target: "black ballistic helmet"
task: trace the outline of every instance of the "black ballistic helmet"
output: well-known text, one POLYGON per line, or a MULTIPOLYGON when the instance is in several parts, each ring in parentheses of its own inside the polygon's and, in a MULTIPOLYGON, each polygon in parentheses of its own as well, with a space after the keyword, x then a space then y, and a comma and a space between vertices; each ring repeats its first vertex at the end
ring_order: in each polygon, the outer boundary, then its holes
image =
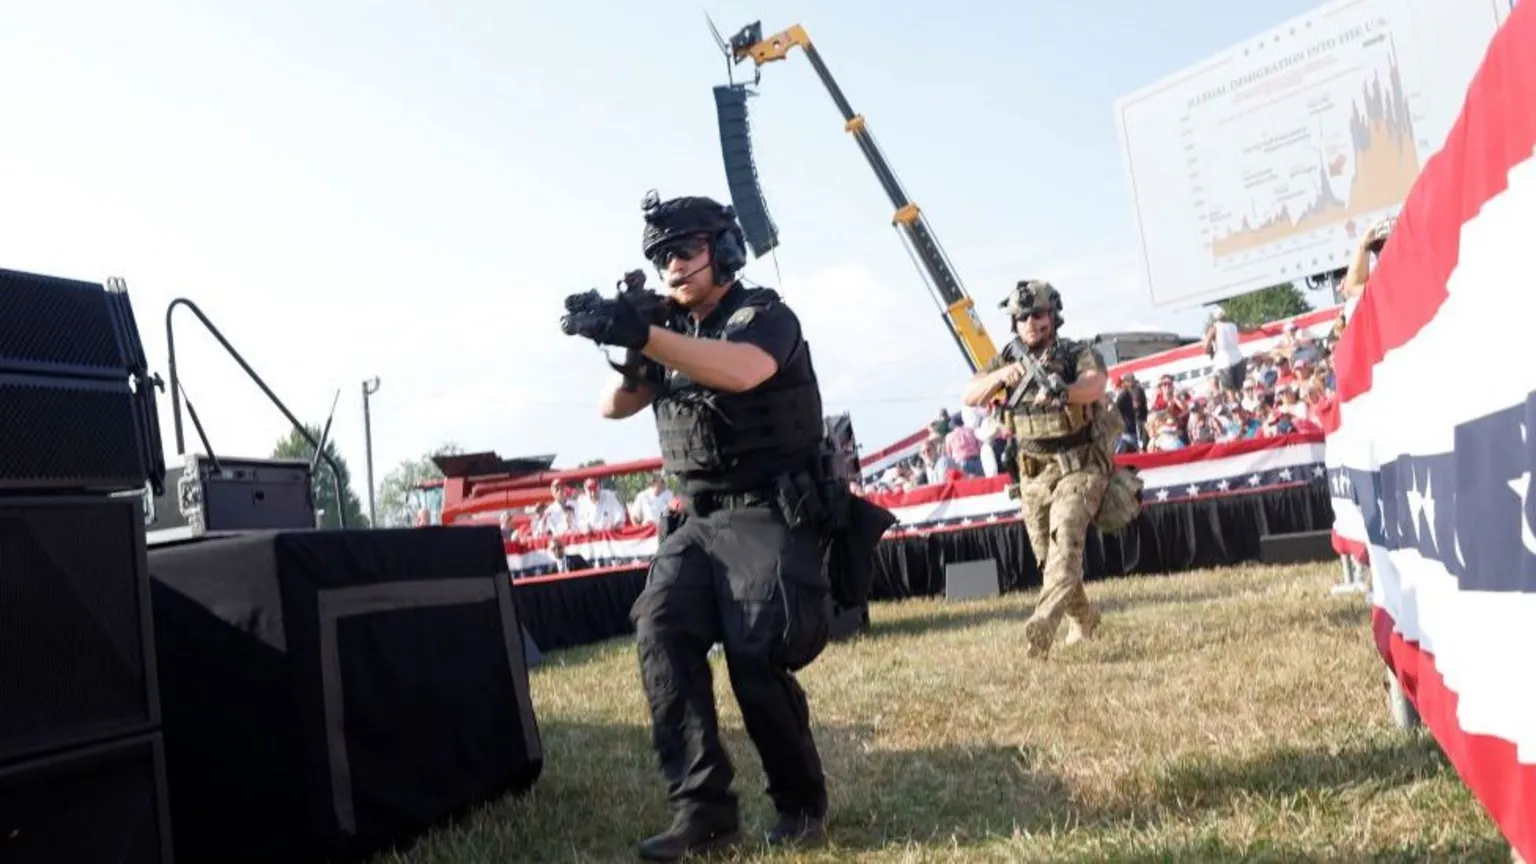
POLYGON ((662 201, 653 189, 643 200, 645 225, 642 237, 642 253, 649 261, 660 246, 677 239, 702 234, 711 237, 714 266, 718 276, 729 277, 746 265, 745 240, 733 208, 707 197, 688 196, 662 201))

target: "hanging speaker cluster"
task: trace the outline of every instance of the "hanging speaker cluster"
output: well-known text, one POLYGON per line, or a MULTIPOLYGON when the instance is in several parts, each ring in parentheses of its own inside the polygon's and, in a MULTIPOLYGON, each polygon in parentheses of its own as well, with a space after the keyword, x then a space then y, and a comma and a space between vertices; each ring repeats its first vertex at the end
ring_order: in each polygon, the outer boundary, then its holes
POLYGON ((744 84, 715 86, 714 91, 722 153, 730 196, 750 249, 755 257, 760 257, 778 246, 778 231, 769 214, 758 179, 753 155, 747 105, 750 92, 744 84))

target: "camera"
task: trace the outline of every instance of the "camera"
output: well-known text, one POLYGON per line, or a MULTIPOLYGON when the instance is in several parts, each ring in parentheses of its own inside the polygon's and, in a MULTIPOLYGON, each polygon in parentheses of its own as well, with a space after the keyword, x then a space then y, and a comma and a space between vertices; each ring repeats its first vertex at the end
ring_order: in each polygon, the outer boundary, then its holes
POLYGON ((1367 246, 1367 250, 1374 255, 1379 255, 1384 247, 1395 225, 1395 217, 1390 217, 1373 225, 1370 231, 1374 238, 1367 246))

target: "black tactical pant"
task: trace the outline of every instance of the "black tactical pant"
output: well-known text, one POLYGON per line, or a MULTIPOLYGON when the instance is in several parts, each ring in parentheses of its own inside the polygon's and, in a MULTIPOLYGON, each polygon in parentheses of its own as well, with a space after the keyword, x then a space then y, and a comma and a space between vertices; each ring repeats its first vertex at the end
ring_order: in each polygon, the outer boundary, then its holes
POLYGON ((731 790, 734 768, 719 739, 709 651, 716 642, 723 643, 730 679, 748 733, 760 755, 768 781, 767 791, 779 812, 824 817, 827 806, 825 778, 812 733, 806 695, 792 674, 816 658, 828 642, 831 607, 830 591, 821 564, 818 535, 808 528, 789 529, 775 507, 762 505, 689 516, 662 541, 631 615, 637 630, 640 667, 652 717, 653 741, 668 787, 669 800, 678 812, 725 828, 737 825, 737 803, 731 790))

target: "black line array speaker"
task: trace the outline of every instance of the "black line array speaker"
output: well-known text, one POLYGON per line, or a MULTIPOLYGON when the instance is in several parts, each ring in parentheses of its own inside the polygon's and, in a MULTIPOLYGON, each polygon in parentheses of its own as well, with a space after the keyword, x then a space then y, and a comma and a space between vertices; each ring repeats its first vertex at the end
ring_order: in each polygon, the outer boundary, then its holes
POLYGON ((754 256, 762 256, 778 246, 778 230, 768 212, 759 182, 753 154, 747 104, 750 92, 744 84, 716 86, 714 91, 721 148, 730 196, 748 244, 754 256))
POLYGON ((118 491, 138 489, 163 482, 164 463, 153 389, 128 294, 115 279, 109 286, 0 269, 0 490, 55 490, 118 491))

